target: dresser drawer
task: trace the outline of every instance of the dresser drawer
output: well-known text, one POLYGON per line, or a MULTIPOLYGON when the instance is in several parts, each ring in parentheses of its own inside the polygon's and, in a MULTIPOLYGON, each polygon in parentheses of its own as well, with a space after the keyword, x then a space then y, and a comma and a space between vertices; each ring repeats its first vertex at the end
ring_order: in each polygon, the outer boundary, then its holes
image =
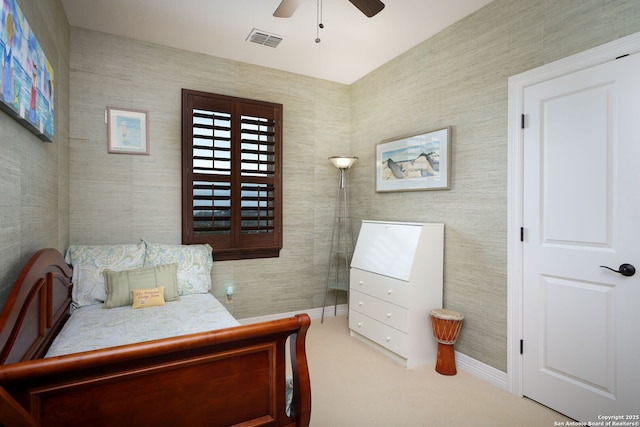
POLYGON ((408 310, 404 308, 379 299, 355 290, 351 290, 350 296, 349 307, 376 320, 400 330, 408 333, 408 310))
POLYGON ((408 335, 396 329, 382 323, 354 310, 349 310, 349 328, 353 331, 388 349, 404 358, 408 358, 408 335))
POLYGON ((407 282, 354 268, 352 268, 350 274, 350 289, 361 292, 392 303, 405 308, 409 308, 409 292, 407 282))

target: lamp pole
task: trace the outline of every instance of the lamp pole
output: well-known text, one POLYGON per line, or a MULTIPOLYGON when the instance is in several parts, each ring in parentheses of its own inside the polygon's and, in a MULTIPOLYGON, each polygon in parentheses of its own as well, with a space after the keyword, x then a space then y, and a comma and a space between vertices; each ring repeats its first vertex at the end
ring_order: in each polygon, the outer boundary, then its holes
POLYGON ((348 199, 347 171, 356 161, 357 157, 334 156, 329 159, 340 173, 335 205, 334 220, 329 257, 327 280, 321 322, 323 323, 327 297, 329 292, 333 291, 335 295, 334 308, 334 317, 337 313, 338 290, 347 292, 347 300, 349 296, 349 263, 350 257, 353 251, 353 239, 351 221, 349 210, 348 199), (335 265, 335 275, 332 279, 332 272, 335 265), (344 277, 339 276, 342 270, 344 277))

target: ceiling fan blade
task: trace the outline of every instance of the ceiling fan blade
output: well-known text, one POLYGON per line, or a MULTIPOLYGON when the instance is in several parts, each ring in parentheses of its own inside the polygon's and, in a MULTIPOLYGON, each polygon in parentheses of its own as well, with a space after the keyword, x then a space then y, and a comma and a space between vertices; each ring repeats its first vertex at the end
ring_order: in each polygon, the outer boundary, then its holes
POLYGON ((282 0, 281 2, 273 14, 274 17, 285 18, 291 17, 298 7, 301 1, 302 0, 282 0))
POLYGON ((382 10, 383 10, 385 6, 383 2, 379 0, 348 0, 368 17, 373 17, 382 10))

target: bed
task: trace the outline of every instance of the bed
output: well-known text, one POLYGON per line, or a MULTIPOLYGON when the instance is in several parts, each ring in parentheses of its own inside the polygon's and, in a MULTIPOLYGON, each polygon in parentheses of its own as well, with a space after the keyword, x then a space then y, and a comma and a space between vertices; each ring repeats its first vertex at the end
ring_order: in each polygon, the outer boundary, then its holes
MULTIPOLYGON (((81 268, 71 268, 61 253, 54 249, 43 249, 34 254, 23 269, 0 316, 0 424, 7 426, 58 426, 81 425, 103 426, 124 425, 149 426, 308 426, 311 412, 311 392, 305 345, 306 334, 311 322, 307 314, 300 314, 293 317, 248 325, 238 325, 234 319, 226 317, 221 329, 198 331, 185 327, 180 336, 144 338, 142 342, 115 341, 104 344, 102 339, 93 340, 90 333, 84 350, 58 348, 56 337, 60 335, 76 336, 66 323, 72 311, 74 316, 87 310, 75 307, 82 296, 75 293, 72 278, 80 273, 81 268)), ((190 303, 196 297, 181 295, 178 302, 166 302, 167 307, 190 303)), ((150 311, 156 307, 133 310, 127 307, 129 313, 150 311)), ((99 308, 89 307, 89 311, 118 312, 99 308)), ((116 313, 115 324, 124 324, 116 313)), ((147 246, 146 259, 150 259, 147 246)))

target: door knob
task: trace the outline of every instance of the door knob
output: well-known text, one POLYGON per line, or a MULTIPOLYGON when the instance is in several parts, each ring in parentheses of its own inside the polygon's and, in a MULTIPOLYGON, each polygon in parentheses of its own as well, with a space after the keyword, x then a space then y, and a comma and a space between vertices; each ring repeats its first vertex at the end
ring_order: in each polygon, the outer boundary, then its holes
POLYGON ((621 264, 618 270, 616 270, 607 266, 601 266, 599 267, 605 268, 617 273, 621 274, 621 275, 629 277, 634 275, 636 271, 635 267, 633 265, 625 263, 626 264, 621 264))

